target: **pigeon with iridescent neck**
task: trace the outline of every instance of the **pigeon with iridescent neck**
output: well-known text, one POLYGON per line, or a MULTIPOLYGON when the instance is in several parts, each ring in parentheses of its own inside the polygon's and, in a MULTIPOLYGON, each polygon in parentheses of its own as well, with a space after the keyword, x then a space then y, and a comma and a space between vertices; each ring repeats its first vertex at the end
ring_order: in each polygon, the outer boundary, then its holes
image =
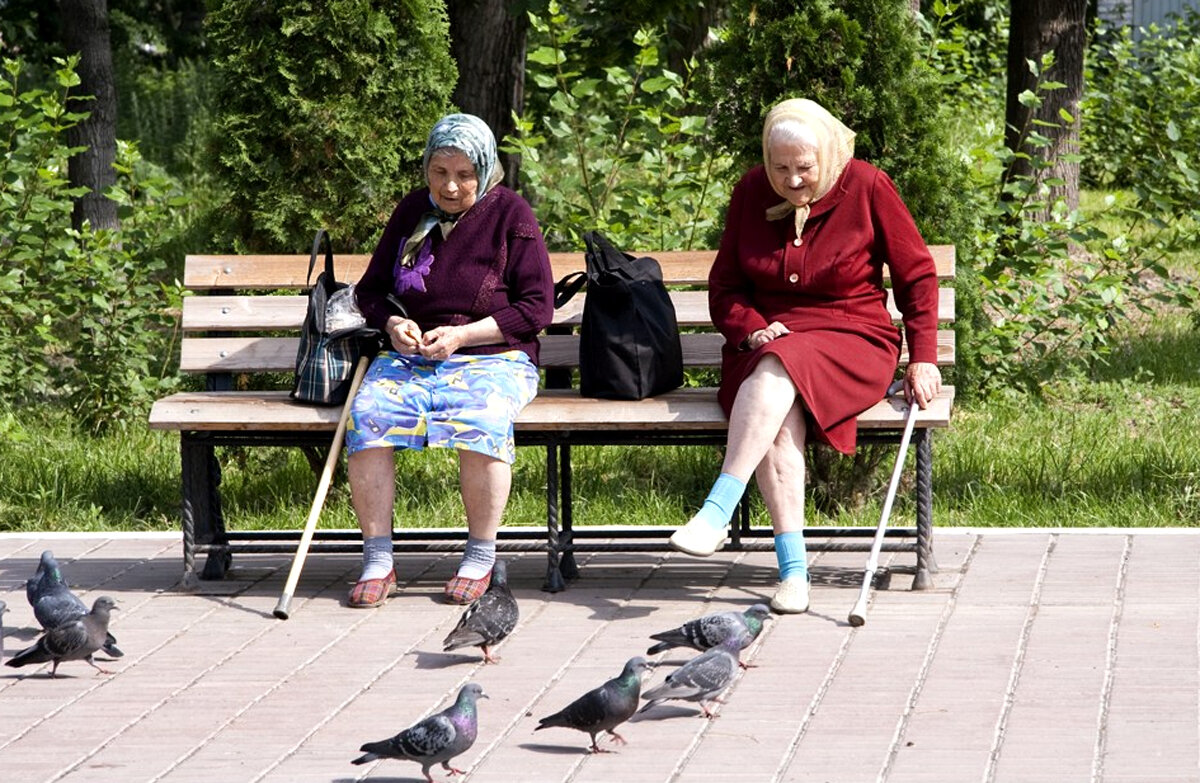
POLYGON ((616 727, 630 718, 637 709, 643 676, 652 666, 644 657, 634 657, 627 661, 621 674, 579 697, 560 711, 541 719, 534 731, 554 727, 565 727, 588 733, 591 738, 591 752, 596 753, 610 752, 600 748, 597 741, 597 734, 604 732, 611 736, 614 742, 624 745, 627 741, 615 731, 616 727))
MULTIPOLYGON (((41 555, 38 568, 34 576, 26 581, 26 596, 33 610, 35 618, 44 630, 48 631, 88 615, 89 609, 69 588, 62 574, 60 566, 50 550, 45 550, 41 555)), ((113 659, 121 657, 125 654, 117 647, 115 638, 111 634, 107 634, 102 650, 113 659)))
POLYGON ((762 632, 765 620, 772 616, 766 604, 757 603, 740 612, 734 610, 713 613, 691 620, 672 630, 652 634, 651 638, 660 641, 647 650, 647 654, 654 655, 672 648, 687 647, 701 651, 707 650, 720 644, 732 635, 740 639, 741 649, 748 647, 762 632))
POLYGON ((465 774, 449 764, 450 760, 468 750, 476 742, 478 726, 477 703, 478 698, 487 698, 478 684, 468 682, 459 692, 455 703, 447 709, 423 719, 389 739, 364 744, 360 749, 365 755, 353 760, 352 764, 363 764, 386 758, 419 762, 428 783, 434 783, 429 768, 439 763, 452 774, 465 774))

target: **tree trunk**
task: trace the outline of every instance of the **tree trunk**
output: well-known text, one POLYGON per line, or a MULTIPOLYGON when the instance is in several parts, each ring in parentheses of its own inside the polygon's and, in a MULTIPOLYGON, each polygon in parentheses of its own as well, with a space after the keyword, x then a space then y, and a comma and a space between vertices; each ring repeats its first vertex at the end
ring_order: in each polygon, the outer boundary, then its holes
MULTIPOLYGON (((504 0, 447 0, 446 5, 450 21, 451 53, 458 65, 459 77, 452 99, 461 111, 477 115, 488 124, 501 145, 505 136, 514 133, 513 113, 522 114, 524 106, 524 76, 528 19, 524 12, 516 12, 510 8, 513 4, 504 0)), ((500 158, 505 170, 505 185, 515 188, 518 181, 520 156, 501 152, 500 158)))
MULTIPOLYGON (((1006 123, 1005 143, 1010 150, 1024 152, 1053 161, 1053 166, 1038 173, 1039 177, 1061 178, 1065 184, 1051 188, 1051 199, 1063 197, 1072 210, 1079 205, 1079 163, 1064 160, 1064 156, 1079 151, 1079 105, 1082 94, 1086 29, 1087 0, 1011 0, 1010 32, 1007 65, 1006 123), (1019 97, 1023 91, 1035 89, 1039 80, 1029 69, 1027 59, 1039 64, 1044 54, 1052 51, 1054 55, 1054 65, 1040 76, 1042 81, 1056 81, 1066 84, 1064 88, 1041 93, 1042 105, 1036 109, 1020 104, 1019 97), (1023 145, 1030 132, 1036 132, 1051 139, 1050 147, 1036 149, 1023 145), (1063 109, 1074 119, 1066 123, 1059 114, 1063 109), (1050 123, 1041 126, 1034 121, 1050 123)), ((1006 175, 1006 179, 1033 173, 1034 169, 1028 160, 1016 159, 1006 175)))
POLYGON ((110 40, 107 0, 60 0, 62 42, 68 52, 81 54, 78 72, 81 79, 78 95, 93 96, 95 100, 75 100, 69 105, 70 111, 89 112, 87 119, 68 130, 67 139, 71 146, 87 147, 84 151, 71 157, 68 164, 68 176, 72 187, 87 187, 91 191, 75 201, 72 223, 78 230, 86 220, 95 229, 113 229, 119 226, 116 203, 104 196, 106 189, 115 183, 116 131, 117 106, 110 40))

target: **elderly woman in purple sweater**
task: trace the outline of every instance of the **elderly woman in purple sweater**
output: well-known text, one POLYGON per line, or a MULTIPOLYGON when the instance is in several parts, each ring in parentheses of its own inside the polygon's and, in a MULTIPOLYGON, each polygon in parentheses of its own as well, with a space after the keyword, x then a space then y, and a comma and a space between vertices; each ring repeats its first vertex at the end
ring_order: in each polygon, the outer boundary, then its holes
POLYGON ((549 324, 553 313, 553 282, 547 249, 531 208, 518 194, 498 184, 502 178, 494 136, 483 120, 468 114, 450 114, 437 122, 430 133, 423 160, 427 186, 407 195, 395 209, 355 294, 368 324, 385 333, 390 345, 375 358, 354 401, 346 437, 353 504, 364 538, 362 575, 348 596, 351 607, 374 607, 385 602, 396 586, 392 547, 395 448, 453 447, 458 455, 460 489, 468 526, 468 542, 457 572, 444 588, 448 601, 470 604, 487 589, 495 559, 495 540, 511 486, 511 464, 514 459, 513 420, 537 393, 538 333, 549 324))

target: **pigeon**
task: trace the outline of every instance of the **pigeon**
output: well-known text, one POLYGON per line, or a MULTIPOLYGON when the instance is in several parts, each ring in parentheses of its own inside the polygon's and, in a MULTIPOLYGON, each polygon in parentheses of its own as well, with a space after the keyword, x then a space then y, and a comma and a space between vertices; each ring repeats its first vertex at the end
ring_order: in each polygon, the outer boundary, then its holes
POLYGON ((705 704, 705 700, 719 703, 718 695, 731 684, 738 669, 738 657, 741 640, 736 636, 730 636, 720 644, 702 653, 668 675, 665 681, 642 695, 648 702, 639 712, 645 711, 664 700, 684 700, 698 702, 705 718, 715 717, 705 704))
MULTIPOLYGON (((26 595, 37 620, 44 630, 50 630, 88 614, 88 608, 67 586, 57 562, 50 550, 44 550, 36 574, 26 582, 26 595)), ((115 659, 125 654, 117 647, 115 638, 108 634, 103 649, 106 654, 115 659)))
POLYGON ((467 646, 478 646, 482 650, 485 663, 497 663, 500 659, 492 654, 489 648, 507 637, 514 630, 519 618, 519 608, 508 586, 505 561, 497 560, 494 565, 491 581, 486 592, 466 609, 455 628, 445 637, 443 650, 447 652, 467 646))
POLYGON ((465 774, 449 764, 450 760, 468 750, 476 740, 478 727, 477 698, 487 698, 478 684, 468 682, 459 692, 455 703, 445 710, 425 718, 389 739, 363 744, 360 749, 365 755, 353 760, 353 764, 359 765, 385 758, 416 761, 422 765, 422 771, 429 783, 434 783, 429 769, 438 762, 452 774, 465 774))
POLYGON ((59 664, 65 661, 84 660, 100 673, 112 674, 92 661, 92 655, 103 647, 111 612, 117 606, 111 597, 101 596, 95 602, 91 611, 83 616, 46 631, 33 646, 19 652, 6 662, 6 666, 17 667, 39 663, 52 662, 51 677, 55 677, 59 664))
POLYGON ((765 620, 771 617, 770 610, 765 604, 756 603, 743 612, 729 611, 712 613, 687 622, 677 628, 650 635, 660 642, 648 648, 647 655, 653 655, 677 647, 689 647, 703 652, 718 645, 731 635, 737 635, 741 640, 741 649, 748 647, 760 634, 763 629, 765 620))
POLYGON ((628 659, 620 675, 581 696, 557 713, 540 719, 539 724, 534 730, 556 727, 570 728, 588 733, 591 738, 591 752, 596 753, 610 752, 599 747, 596 737, 602 731, 610 735, 615 742, 624 745, 627 741, 613 729, 628 719, 636 712, 639 701, 643 675, 652 665, 641 656, 628 659))

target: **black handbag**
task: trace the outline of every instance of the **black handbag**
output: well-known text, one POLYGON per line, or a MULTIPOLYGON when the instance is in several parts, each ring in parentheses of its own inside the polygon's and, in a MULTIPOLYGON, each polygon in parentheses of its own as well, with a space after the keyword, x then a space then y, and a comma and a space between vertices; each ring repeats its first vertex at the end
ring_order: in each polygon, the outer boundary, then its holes
POLYGON ((296 359, 295 374, 291 398, 299 402, 321 405, 341 405, 346 401, 355 366, 361 356, 377 351, 379 346, 379 331, 365 327, 360 316, 350 319, 351 325, 335 328, 327 321, 330 302, 339 293, 353 302, 350 284, 335 280, 331 242, 325 230, 320 229, 314 238, 306 282, 312 285, 308 298, 307 312, 303 324, 296 359), (312 284, 312 274, 323 245, 325 254, 324 269, 312 284))
POLYGON ((637 400, 676 389, 684 383, 682 353, 675 310, 663 281, 661 268, 655 259, 647 257, 636 258, 617 249, 600 232, 589 232, 585 234, 587 272, 566 276, 556 287, 556 307, 562 307, 586 281, 586 291, 580 331, 580 391, 583 396, 608 399, 637 400))

